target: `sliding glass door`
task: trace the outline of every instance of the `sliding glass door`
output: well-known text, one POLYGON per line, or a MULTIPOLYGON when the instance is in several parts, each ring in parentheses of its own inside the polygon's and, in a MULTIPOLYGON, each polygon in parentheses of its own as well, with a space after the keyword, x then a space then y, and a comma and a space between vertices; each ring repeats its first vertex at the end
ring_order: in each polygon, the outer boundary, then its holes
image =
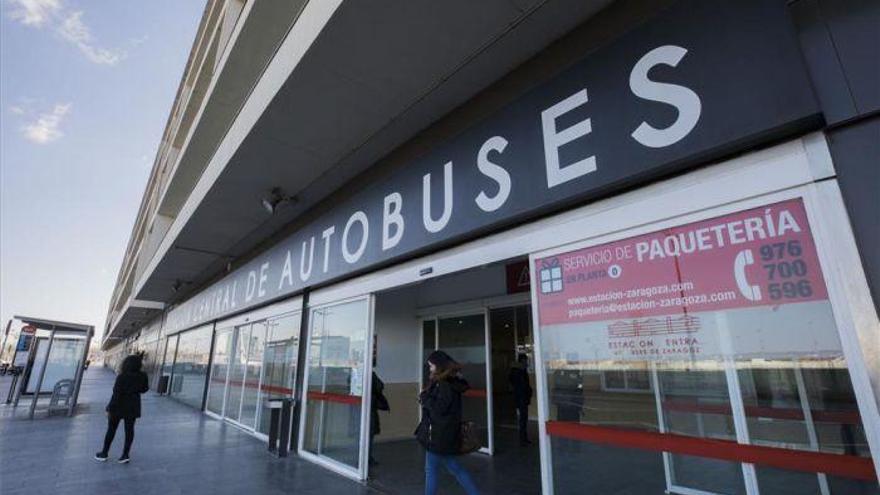
MULTIPOLYGON (((481 451, 489 454, 493 453, 491 384, 489 377, 489 360, 487 316, 485 310, 453 316, 440 316, 422 319, 423 349, 422 364, 426 361, 428 355, 436 349, 443 350, 463 366, 462 374, 471 387, 462 396, 463 420, 475 422, 483 447, 481 451)), ((423 371, 423 384, 429 378, 426 365, 423 371)))
POLYGON ((366 410, 367 403, 364 399, 369 387, 372 323, 372 297, 366 297, 312 308, 310 314, 303 414, 301 419, 299 451, 302 455, 340 473, 360 479, 366 476, 366 442, 368 414, 366 410))

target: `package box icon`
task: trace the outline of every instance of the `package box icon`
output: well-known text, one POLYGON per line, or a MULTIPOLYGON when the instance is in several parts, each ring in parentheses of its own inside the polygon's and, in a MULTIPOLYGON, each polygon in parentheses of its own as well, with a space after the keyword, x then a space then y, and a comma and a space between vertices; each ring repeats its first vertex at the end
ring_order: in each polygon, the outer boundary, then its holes
POLYGON ((541 292, 544 294, 560 292, 563 290, 563 285, 562 270, 557 257, 549 261, 542 261, 542 266, 540 270, 541 288, 541 292))

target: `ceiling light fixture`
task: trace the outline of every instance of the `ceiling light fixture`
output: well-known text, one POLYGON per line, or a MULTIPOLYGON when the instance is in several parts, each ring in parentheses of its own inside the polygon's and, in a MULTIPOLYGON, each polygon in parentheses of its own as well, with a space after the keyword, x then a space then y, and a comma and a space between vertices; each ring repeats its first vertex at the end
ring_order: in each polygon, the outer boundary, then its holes
POLYGON ((275 187, 270 191, 268 196, 261 197, 261 204, 266 212, 271 215, 274 214, 278 207, 286 203, 291 203, 296 201, 295 197, 287 195, 279 188, 275 187))

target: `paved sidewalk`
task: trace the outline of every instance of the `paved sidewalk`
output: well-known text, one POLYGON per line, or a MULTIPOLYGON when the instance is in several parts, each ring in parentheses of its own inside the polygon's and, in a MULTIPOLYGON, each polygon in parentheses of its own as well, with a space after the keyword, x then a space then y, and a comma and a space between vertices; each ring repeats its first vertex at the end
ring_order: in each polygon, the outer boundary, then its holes
MULTIPOLYGON (((26 419, 27 408, 23 401, 14 413, 11 406, 0 405, 0 493, 7 495, 75 494, 79 495, 150 494, 174 495, 221 494, 365 494, 378 492, 293 456, 281 460, 267 454, 265 444, 243 432, 174 401, 149 392, 143 396, 143 416, 137 424, 131 464, 121 465, 114 462, 98 463, 92 457, 100 448, 106 426, 104 408, 112 389, 114 374, 106 369, 96 367, 88 370, 83 382, 78 413, 73 417, 44 417, 45 413, 32 421, 26 419)), ((121 424, 111 451, 111 462, 121 453, 124 434, 121 424)), ((4 400, 9 381, 3 380, 0 389, 4 400)))

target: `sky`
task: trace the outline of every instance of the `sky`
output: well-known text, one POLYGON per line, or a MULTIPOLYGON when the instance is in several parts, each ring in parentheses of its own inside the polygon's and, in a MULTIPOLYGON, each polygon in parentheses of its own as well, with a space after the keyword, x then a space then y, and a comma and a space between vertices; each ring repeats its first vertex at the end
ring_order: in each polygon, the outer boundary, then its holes
POLYGON ((115 281, 155 156, 206 0, 93 1, 57 0, 0 0, 0 320, 3 326, 15 314, 96 325, 96 332, 102 332, 115 281))

